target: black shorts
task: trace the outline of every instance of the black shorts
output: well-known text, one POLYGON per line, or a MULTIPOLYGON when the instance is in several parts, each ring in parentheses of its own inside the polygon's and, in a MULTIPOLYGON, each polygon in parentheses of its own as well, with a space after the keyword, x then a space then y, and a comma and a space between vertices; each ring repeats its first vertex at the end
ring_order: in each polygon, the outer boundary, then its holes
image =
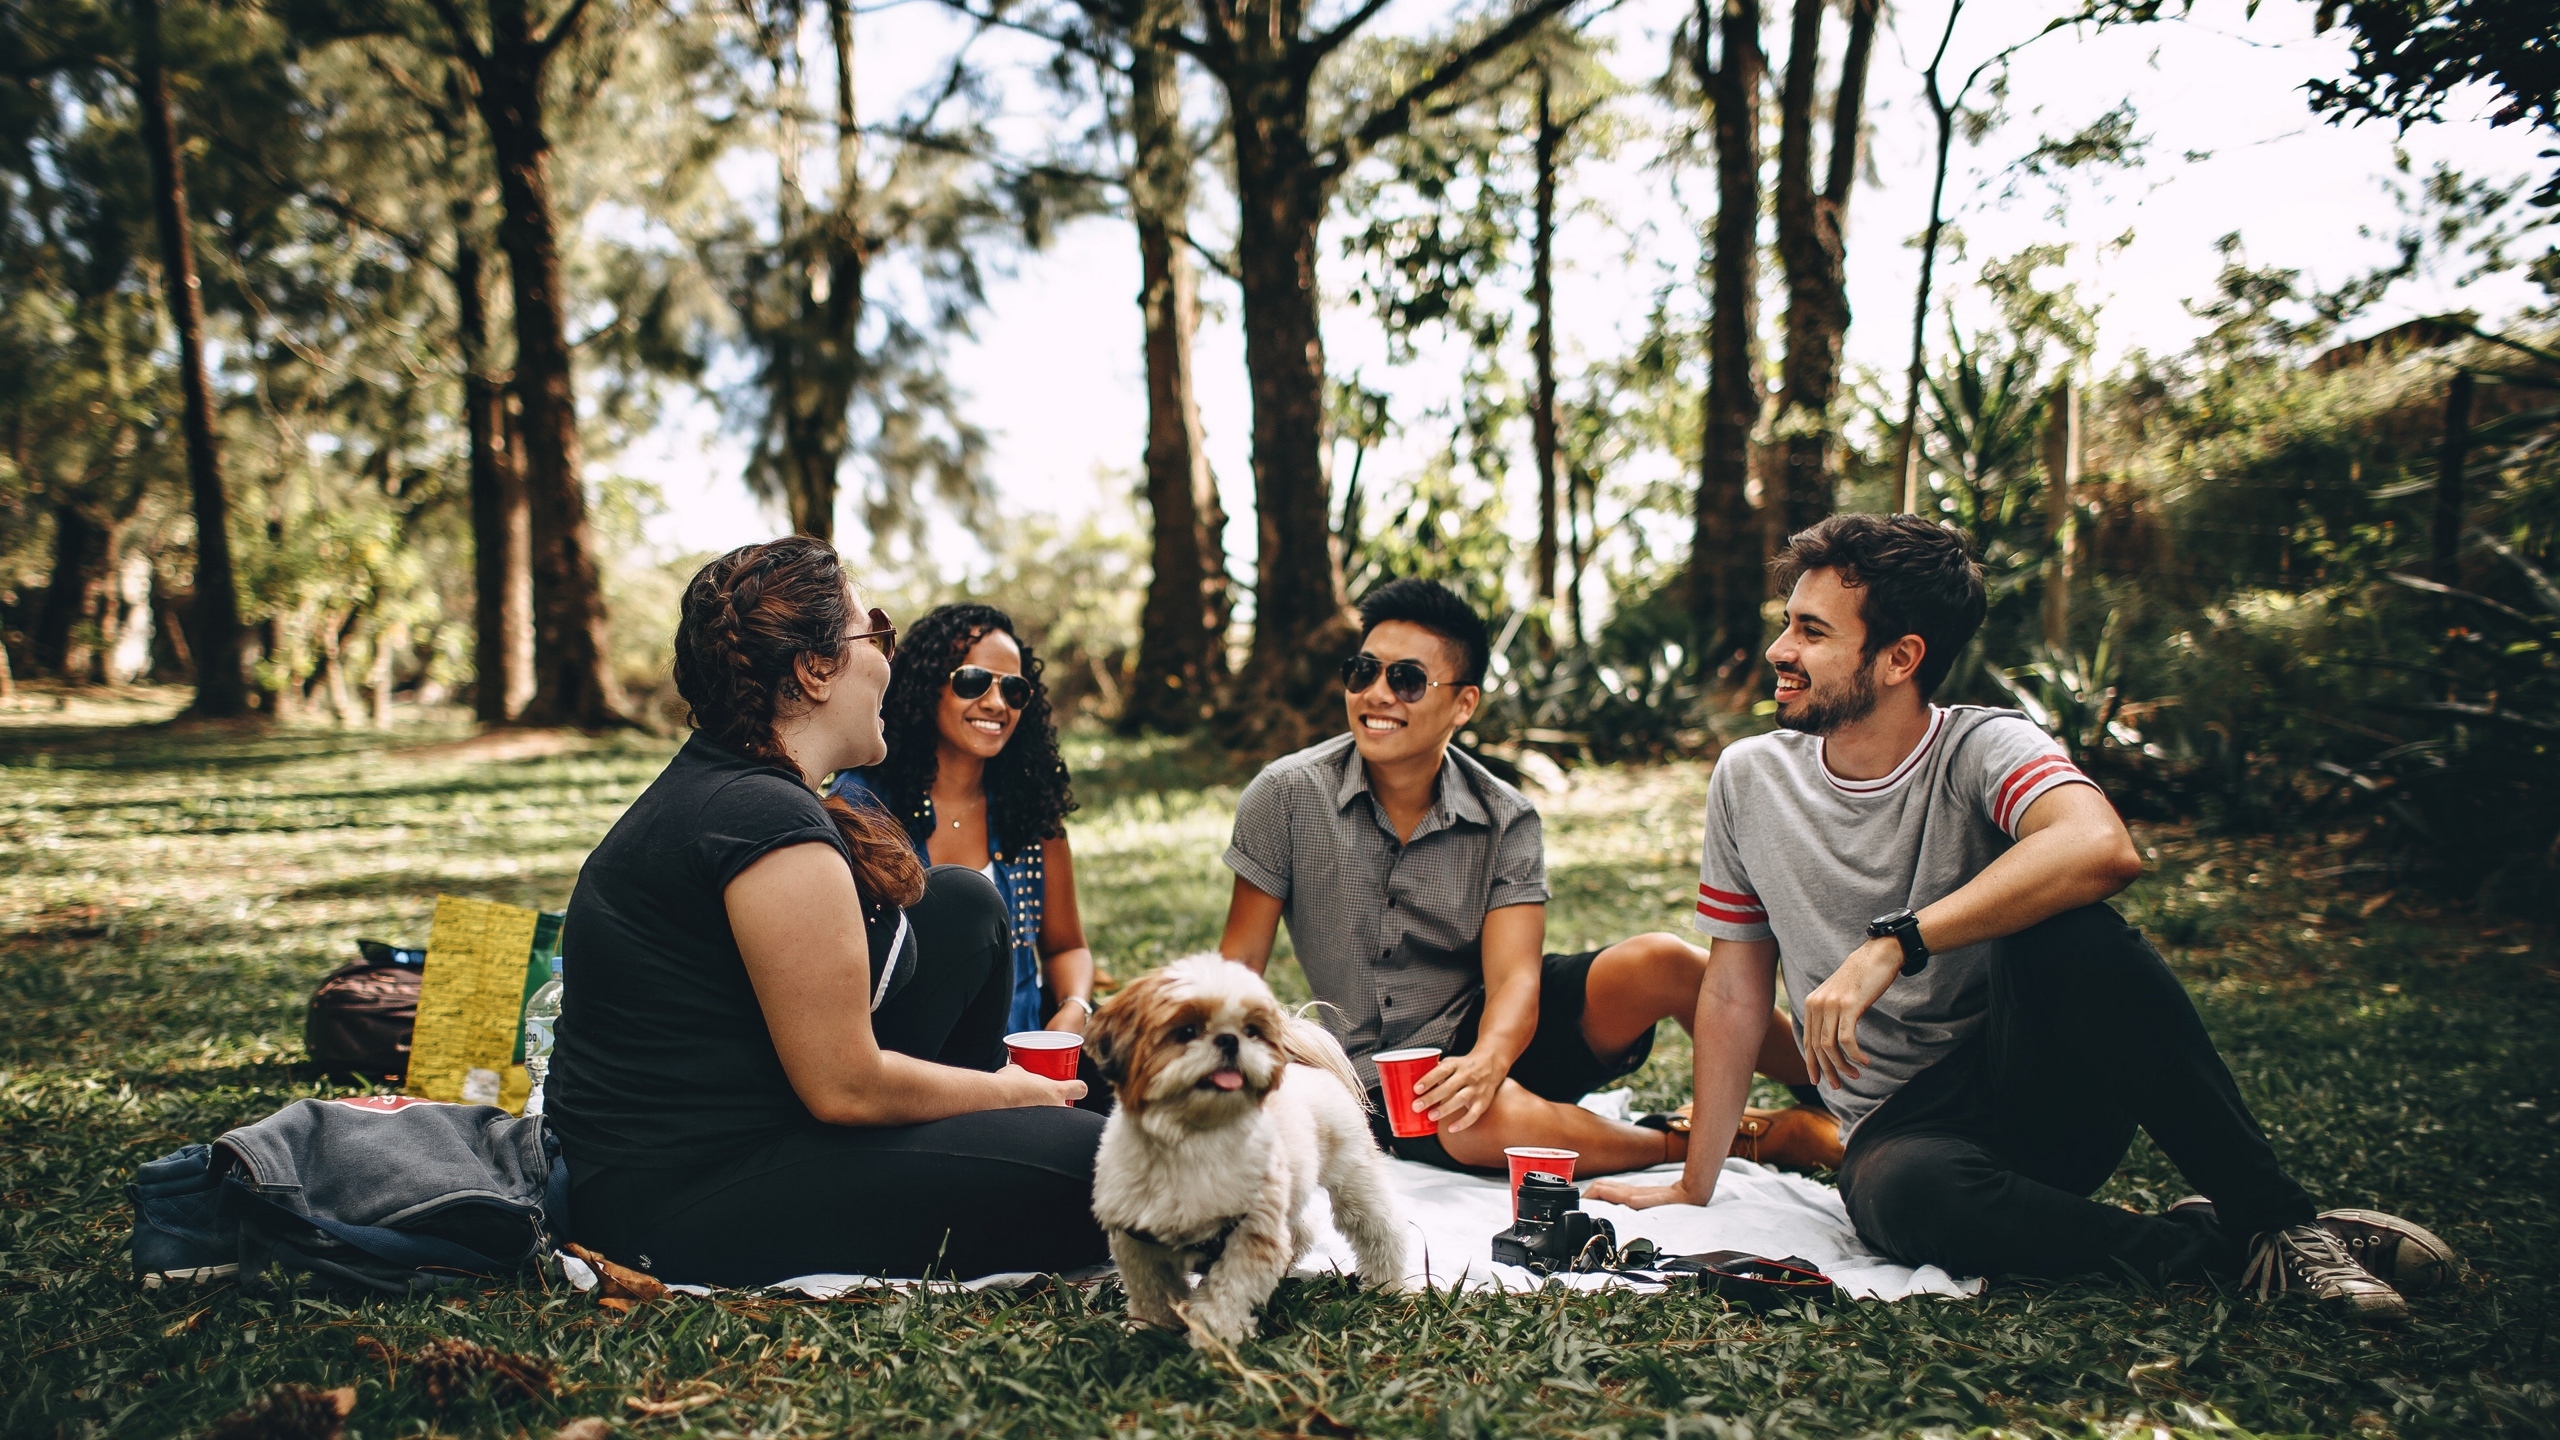
MULTIPOLYGON (((1538 1019, 1533 1036, 1510 1070, 1509 1078, 1543 1099, 1569 1104, 1639 1069, 1649 1057, 1655 1037, 1650 1029, 1618 1057, 1596 1056, 1581 1030, 1590 968, 1599 950, 1567 955, 1550 954, 1543 956, 1538 1019)), ((1397 1137, 1389 1130, 1382 1093, 1373 1086, 1369 1093, 1372 1129, 1381 1146, 1400 1158, 1465 1172, 1470 1169, 1449 1155, 1436 1135, 1397 1137)), ((1482 998, 1476 1013, 1465 1020, 1444 1049, 1449 1056, 1467 1053, 1476 1045, 1482 998)))

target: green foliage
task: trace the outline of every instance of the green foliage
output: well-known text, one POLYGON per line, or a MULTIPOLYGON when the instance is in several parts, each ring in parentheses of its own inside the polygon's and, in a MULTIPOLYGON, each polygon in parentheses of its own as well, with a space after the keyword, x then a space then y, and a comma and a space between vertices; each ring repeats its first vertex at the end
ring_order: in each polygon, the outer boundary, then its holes
MULTIPOLYGON (((437 891, 557 906, 587 849, 665 760, 666 742, 624 737, 534 759, 383 737, 288 728, 257 736, 189 735, 150 725, 33 727, 23 712, 0 733, 0 1298, 0 1433, 27 1437, 194 1436, 276 1384, 356 1388, 348 1435, 544 1436, 584 1415, 642 1434, 962 1435, 1839 1436, 1988 1433, 2095 1437, 2337 1434, 2538 1435, 2560 1426, 2551 1372, 2560 1186, 2560 1002, 2522 938, 2299 875, 2338 858, 2328 847, 2143 835, 2155 864, 2125 908, 2164 944, 2287 1164, 2324 1204, 2369 1204, 2417 1215, 2467 1254, 2479 1277, 2396 1334, 2362 1331, 2290 1298, 2263 1306, 2222 1288, 2007 1282, 1979 1300, 1823 1305, 1757 1317, 1689 1296, 1363 1296, 1331 1281, 1285 1283, 1240 1375, 1164 1336, 1127 1332, 1115 1289, 870 1296, 829 1303, 740 1295, 608 1314, 549 1275, 407 1300, 245 1295, 229 1284, 141 1292, 126 1273, 124 1181, 137 1163, 328 1088, 299 1069, 302 999, 357 935, 422 936, 437 891), (531 1401, 483 1382, 436 1397, 419 1366, 383 1363, 440 1339, 467 1340, 549 1365, 558 1393, 531 1401), (674 1418, 642 1420, 627 1402, 707 1398, 674 1418)), ((1106 969, 1125 977, 1214 942, 1228 881, 1217 861, 1237 791, 1219 756, 1072 734, 1066 744, 1086 804, 1074 820, 1084 905, 1106 969)), ((1691 902, 1703 766, 1580 770, 1568 792, 1544 794, 1555 945, 1577 949, 1679 924, 1691 902)), ((2156 1209, 2184 1186, 2146 1143, 2102 1198, 2156 1209)), ((1685 1087, 1686 1038, 1668 1028, 1635 1085, 1650 1104, 1685 1087)))
MULTIPOLYGON (((2311 108, 2336 123, 2385 118, 2402 126, 2440 119, 2443 105, 2457 89, 2475 83, 2488 87, 2501 101, 2490 122, 2500 127, 2521 122, 2546 132, 2560 133, 2560 22, 2540 0, 2329 0, 2320 7, 2320 29, 2342 17, 2351 42, 2349 72, 2341 79, 2316 79, 2307 86, 2311 108)), ((2560 171, 2535 198, 2542 205, 2560 204, 2560 171)))

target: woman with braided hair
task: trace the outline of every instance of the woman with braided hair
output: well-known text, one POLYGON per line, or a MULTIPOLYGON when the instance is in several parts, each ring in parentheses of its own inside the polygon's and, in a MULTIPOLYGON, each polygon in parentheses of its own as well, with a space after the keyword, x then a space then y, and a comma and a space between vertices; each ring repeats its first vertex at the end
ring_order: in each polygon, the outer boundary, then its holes
POLYGON ((975 868, 994 880, 1005 899, 1013 930, 1011 1029, 1082 1032, 1093 1009, 1094 960, 1081 928, 1065 816, 1075 808, 1038 656, 1005 612, 984 604, 950 604, 935 609, 909 629, 895 658, 883 709, 888 754, 880 763, 838 775, 829 793, 860 806, 875 806, 902 822, 920 860, 975 868))
POLYGON ((905 834, 877 809, 817 794, 825 774, 878 763, 895 632, 883 612, 861 606, 834 550, 819 540, 798 537, 737 549, 701 569, 684 593, 673 671, 696 732, 588 857, 570 904, 563 942, 571 973, 547 1090, 547 1113, 569 1169, 569 1227, 580 1242, 668 1281, 753 1286, 811 1273, 963 1276, 1082 1268, 1107 1257, 1088 1204, 1100 1119, 1074 1107, 1084 1083, 1052 1081, 1004 1063, 1013 953, 1004 901, 980 872, 920 862, 905 834))

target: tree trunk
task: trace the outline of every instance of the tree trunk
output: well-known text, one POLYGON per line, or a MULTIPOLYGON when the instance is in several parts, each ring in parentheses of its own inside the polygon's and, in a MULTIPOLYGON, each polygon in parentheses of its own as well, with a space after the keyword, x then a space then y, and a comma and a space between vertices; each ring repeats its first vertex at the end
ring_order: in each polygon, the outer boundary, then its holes
POLYGON ((1539 491, 1539 530, 1535 553, 1535 594, 1552 611, 1555 604, 1558 545, 1557 425, 1552 270, 1554 240, 1556 163, 1560 134, 1552 113, 1550 76, 1542 66, 1536 82, 1535 191, 1535 225, 1531 285, 1534 326, 1532 342, 1536 395, 1532 416, 1532 435, 1539 491))
POLYGON ((1152 530, 1152 565, 1130 698, 1122 714, 1122 729, 1184 731, 1199 723, 1217 682, 1224 678, 1224 581, 1221 537, 1209 522, 1219 506, 1205 453, 1194 385, 1192 341, 1197 322, 1196 278, 1181 238, 1189 219, 1191 158, 1182 132, 1179 81, 1173 54, 1153 37, 1169 17, 1150 14, 1132 38, 1130 129, 1133 143, 1132 208, 1142 261, 1141 296, 1149 413, 1145 466, 1152 530))
POLYGON ((28 637, 34 671, 77 683, 92 680, 99 656, 99 623, 107 586, 115 534, 79 507, 68 503, 55 505, 55 544, 45 597, 28 637))
POLYGON ((470 227, 472 202, 454 201, 455 257, 450 276, 457 298, 457 340, 462 364, 475 577, 475 716, 484 723, 499 724, 515 718, 529 701, 533 678, 529 518, 524 485, 510 452, 507 388, 490 362, 483 255, 470 227))
POLYGON ((2459 550, 2465 510, 2464 491, 2474 380, 2471 371, 2457 370, 2448 385, 2444 435, 2440 452, 2431 538, 2430 579, 2447 586, 2459 584, 2459 550))
POLYGON ((627 724, 609 661, 605 609, 584 492, 570 349, 565 334, 557 228, 551 196, 542 86, 551 48, 533 35, 526 0, 492 0, 490 49, 475 62, 478 107, 491 138, 503 210, 500 236, 510 260, 516 352, 515 387, 521 405, 534 618, 535 690, 521 718, 530 723, 600 728, 627 724))
POLYGON ((784 134, 778 148, 777 223, 782 245, 786 310, 766 342, 767 380, 780 432, 779 478, 794 532, 833 541, 842 463, 850 443, 849 411, 861 368, 856 335, 862 317, 867 254, 861 228, 860 133, 856 109, 853 14, 849 0, 828 0, 829 37, 835 72, 836 185, 832 208, 819 213, 810 205, 800 171, 797 114, 803 105, 796 37, 791 27, 776 26, 770 55, 784 134))
POLYGON ((1707 0, 1698 0, 1696 73, 1709 98, 1717 159, 1718 211, 1714 225, 1709 326, 1710 371, 1705 399, 1699 493, 1695 509, 1689 596, 1699 674, 1711 674, 1736 657, 1748 658, 1759 649, 1759 603, 1766 590, 1749 498, 1752 437, 1764 405, 1758 357, 1757 309, 1761 94, 1765 72, 1759 0, 1722 0, 1719 62, 1709 65, 1710 21, 1707 0))
POLYGON ((1933 182, 1913 310, 1910 359, 1906 377, 1906 396, 1896 467, 1902 486, 1902 510, 1915 514, 1921 508, 1917 435, 1919 398, 1925 367, 1925 329, 1938 247, 1944 227, 1943 196, 1951 152, 1955 106, 1946 98, 1941 81, 1943 60, 1964 6, 1964 0, 1952 0, 1940 42, 1923 74, 1925 95, 1935 123, 1935 152, 1933 182))
POLYGON ((1308 718, 1331 703, 1326 683, 1355 630, 1342 595, 1340 562, 1329 530, 1330 486, 1322 460, 1324 358, 1316 283, 1316 245, 1327 185, 1307 143, 1308 101, 1305 80, 1284 60, 1244 61, 1227 78, 1240 202, 1237 250, 1253 420, 1252 450, 1258 529, 1254 636, 1242 683, 1245 709, 1257 725, 1277 725, 1285 715, 1308 718))
POLYGON ((1856 173, 1865 81, 1877 22, 1878 0, 1853 0, 1850 34, 1835 95, 1826 185, 1818 193, 1812 185, 1812 106, 1823 5, 1817 0, 1796 0, 1795 38, 1786 78, 1777 203, 1778 245, 1788 289, 1782 408, 1777 427, 1784 440, 1780 488, 1784 504, 1772 512, 1771 549, 1832 511, 1836 494, 1837 423, 1834 413, 1844 335, 1851 319, 1845 285, 1845 217, 1856 173))
POLYGON ((2072 498, 2081 474, 2081 426, 2078 387, 2066 377, 2056 385, 2049 396, 2044 442, 2046 482, 2046 521, 2048 550, 2043 569, 2042 624, 2045 645, 2058 652, 2067 652, 2070 642, 2070 592, 2075 579, 2077 534, 2072 498))
POLYGON ((198 657, 194 714, 221 719, 247 713, 251 703, 240 660, 244 641, 228 539, 228 510, 203 351, 203 309, 188 226, 184 173, 176 141, 162 53, 159 0, 132 0, 135 31, 135 86, 162 253, 163 287, 178 342, 182 413, 193 513, 197 528, 194 636, 198 657))

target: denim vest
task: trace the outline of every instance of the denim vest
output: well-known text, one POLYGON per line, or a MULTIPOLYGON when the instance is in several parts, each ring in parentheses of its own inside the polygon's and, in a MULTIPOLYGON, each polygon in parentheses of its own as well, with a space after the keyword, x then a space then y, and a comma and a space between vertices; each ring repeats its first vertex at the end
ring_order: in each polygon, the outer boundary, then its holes
MULTIPOLYGON (((1013 941, 1013 989, 1007 1024, 1008 1032, 1042 1029, 1046 1019, 1041 1009, 1041 975, 1038 948, 1045 896, 1045 847, 1034 841, 1021 854, 1008 856, 1001 836, 996 832, 991 806, 988 818, 988 841, 996 885, 1005 903, 1013 941)), ((862 772, 839 771, 827 793, 885 811, 888 803, 862 772)), ((927 844, 937 821, 930 794, 920 798, 916 813, 902 819, 919 859, 931 865, 927 844)))

